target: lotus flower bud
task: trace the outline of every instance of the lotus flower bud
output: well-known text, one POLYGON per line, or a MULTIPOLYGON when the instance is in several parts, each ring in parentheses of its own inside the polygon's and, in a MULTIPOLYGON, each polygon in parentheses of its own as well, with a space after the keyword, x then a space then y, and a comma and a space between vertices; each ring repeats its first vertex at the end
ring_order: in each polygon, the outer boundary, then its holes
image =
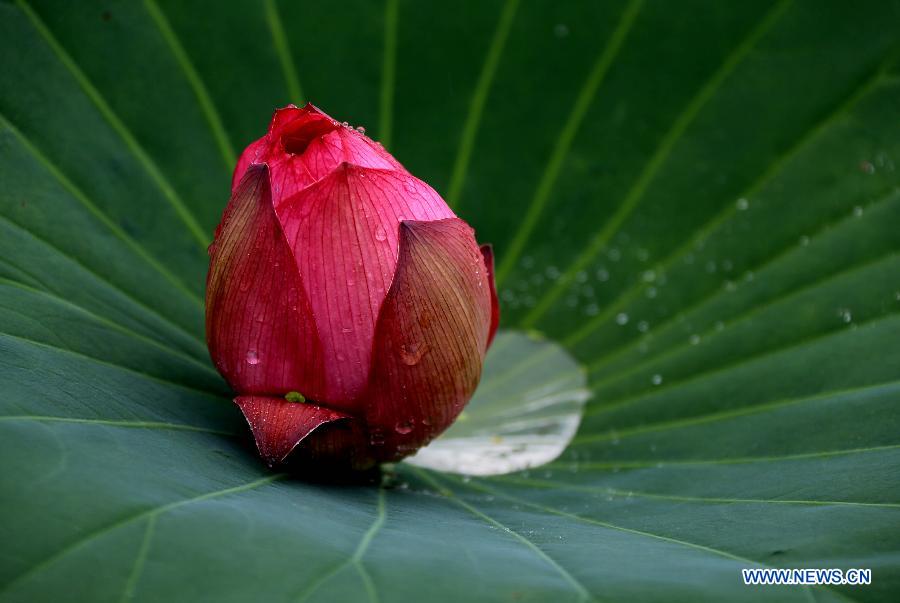
POLYGON ((261 456, 270 466, 292 460, 312 466, 332 465, 361 469, 409 455, 446 429, 460 413, 478 385, 484 356, 496 329, 499 315, 493 276, 493 259, 489 246, 479 248, 471 228, 458 218, 431 187, 414 177, 385 150, 363 134, 309 106, 277 109, 266 135, 244 149, 234 172, 231 197, 211 246, 206 298, 206 338, 215 365, 238 396, 234 400, 247 419, 261 456))

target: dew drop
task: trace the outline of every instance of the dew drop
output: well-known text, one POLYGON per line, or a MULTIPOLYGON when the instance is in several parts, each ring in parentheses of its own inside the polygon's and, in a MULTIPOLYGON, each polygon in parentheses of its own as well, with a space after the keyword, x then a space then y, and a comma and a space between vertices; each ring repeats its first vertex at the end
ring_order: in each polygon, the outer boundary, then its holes
POLYGON ((689 340, 691 345, 697 345, 700 343, 701 339, 699 335, 697 334, 692 334, 689 340))
POLYGON ((736 202, 736 208, 740 211, 744 211, 748 209, 749 207, 749 201, 745 198, 739 198, 736 202))
POLYGON ((853 216, 856 217, 860 217, 862 216, 864 212, 863 207, 859 206, 855 206, 853 210, 853 216))
POLYGON ((400 357, 402 362, 408 366, 412 366, 417 364, 428 350, 428 345, 425 343, 412 342, 400 346, 400 357))
POLYGON ((246 355, 246 362, 250 365, 254 366, 259 364, 260 360, 258 355, 255 350, 249 350, 246 355))
POLYGON ((381 242, 385 241, 387 237, 385 229, 379 225, 375 230, 374 236, 377 241, 381 242))
POLYGON ((385 444, 385 437, 383 431, 379 428, 372 428, 370 432, 370 444, 374 446, 379 446, 385 444))
POLYGON ((413 421, 400 421, 395 426, 395 430, 398 434, 405 435, 410 433, 413 429, 413 421))
POLYGON ((649 329, 649 323, 646 321, 640 321, 637 326, 638 330, 643 333, 647 332, 649 329))
POLYGON ((651 378, 651 383, 655 386, 662 384, 663 380, 663 379, 662 375, 658 374, 654 374, 651 378))
POLYGON ((626 325, 628 322, 629 318, 627 314, 623 312, 618 314, 617 315, 615 319, 617 324, 621 326, 626 325))

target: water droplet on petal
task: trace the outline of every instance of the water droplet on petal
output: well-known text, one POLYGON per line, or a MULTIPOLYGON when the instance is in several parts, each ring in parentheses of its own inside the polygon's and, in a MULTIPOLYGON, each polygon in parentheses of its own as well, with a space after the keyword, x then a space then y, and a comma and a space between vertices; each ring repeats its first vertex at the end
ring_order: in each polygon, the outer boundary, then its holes
POLYGON ((249 350, 246 355, 246 362, 250 365, 254 366, 259 364, 260 360, 258 355, 255 350, 249 350))
POLYGON ((427 351, 429 346, 425 343, 412 342, 400 346, 400 357, 402 362, 408 366, 412 366, 418 363, 427 351))
POLYGON ((398 434, 405 435, 410 433, 413 429, 413 425, 412 421, 400 421, 395 426, 395 430, 398 434))
POLYGON ((385 241, 387 237, 385 229, 380 225, 376 227, 374 235, 376 240, 381 242, 385 241))

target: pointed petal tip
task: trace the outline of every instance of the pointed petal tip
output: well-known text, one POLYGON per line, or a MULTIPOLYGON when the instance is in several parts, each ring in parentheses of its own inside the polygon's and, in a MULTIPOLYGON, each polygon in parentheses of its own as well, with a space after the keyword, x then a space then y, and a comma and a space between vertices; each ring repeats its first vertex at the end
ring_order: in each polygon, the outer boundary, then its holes
POLYGON ((308 101, 303 105, 302 110, 310 113, 314 113, 328 117, 323 111, 311 102, 308 101))
POLYGON ((269 174, 269 167, 267 162, 254 162, 248 166, 241 180, 242 182, 249 178, 260 178, 269 174))
POLYGON ((444 221, 442 220, 436 220, 432 221, 426 220, 401 220, 398 227, 401 238, 405 235, 414 235, 427 230, 430 224, 444 221))
POLYGON ((252 431, 259 454, 270 468, 283 463, 290 454, 304 439, 321 426, 336 421, 350 419, 349 415, 312 404, 294 403, 281 398, 261 396, 239 396, 233 400, 240 409, 252 431))

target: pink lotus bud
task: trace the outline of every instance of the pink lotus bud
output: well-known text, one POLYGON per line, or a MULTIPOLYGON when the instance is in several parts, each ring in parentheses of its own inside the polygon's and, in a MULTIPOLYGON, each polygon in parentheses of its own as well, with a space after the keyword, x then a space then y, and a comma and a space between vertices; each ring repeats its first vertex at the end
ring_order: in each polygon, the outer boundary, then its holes
POLYGON ((409 455, 446 429, 454 421, 477 387, 485 354, 499 319, 490 247, 478 247, 472 229, 455 215, 431 187, 411 175, 388 152, 361 133, 309 106, 276 110, 267 135, 248 146, 239 159, 232 182, 232 195, 211 246, 206 299, 207 341, 215 365, 238 395, 235 400, 250 425, 260 454, 271 465, 284 462, 288 456, 312 464, 333 464, 362 469, 409 455))

